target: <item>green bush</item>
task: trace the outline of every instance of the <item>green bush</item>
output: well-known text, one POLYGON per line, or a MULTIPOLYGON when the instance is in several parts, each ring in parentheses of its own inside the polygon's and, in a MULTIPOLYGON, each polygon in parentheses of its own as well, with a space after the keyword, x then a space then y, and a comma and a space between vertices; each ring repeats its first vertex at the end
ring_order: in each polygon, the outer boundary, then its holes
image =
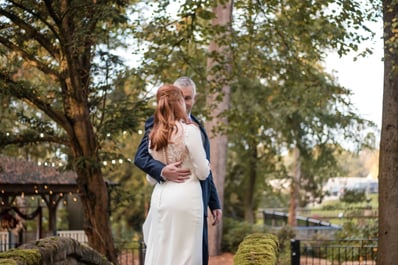
POLYGON ((240 244, 236 253, 234 257, 234 265, 274 265, 276 264, 279 251, 279 242, 277 236, 271 234, 257 233, 247 235, 244 239, 240 244))
POLYGON ((291 244, 291 240, 295 238, 296 234, 295 230, 291 226, 285 225, 278 230, 276 234, 278 238, 279 244, 279 264, 290 264, 291 260, 291 247, 290 249, 291 244))
POLYGON ((366 194, 364 190, 346 190, 340 199, 342 202, 349 203, 361 203, 366 202, 367 199, 366 194))
POLYGON ((223 252, 228 252, 235 253, 237 250, 239 245, 247 235, 258 232, 266 232, 264 227, 261 225, 253 225, 247 222, 242 221, 238 221, 234 219, 225 217, 223 220, 223 235, 221 248, 223 252))

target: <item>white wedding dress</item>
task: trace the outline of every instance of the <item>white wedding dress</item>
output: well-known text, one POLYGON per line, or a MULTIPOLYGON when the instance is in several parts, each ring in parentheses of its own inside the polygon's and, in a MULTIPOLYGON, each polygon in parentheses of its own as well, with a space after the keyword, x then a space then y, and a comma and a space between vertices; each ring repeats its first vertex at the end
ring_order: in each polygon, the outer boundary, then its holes
MULTIPOLYGON (((178 183, 170 181, 155 184, 151 199, 150 208, 146 219, 143 226, 144 241, 146 245, 145 265, 202 265, 202 239, 204 215, 201 186, 199 180, 203 180, 207 178, 210 171, 209 164, 202 143, 201 133, 198 127, 192 124, 187 124, 178 122, 170 144, 163 150, 156 151, 150 150, 151 155, 156 159, 166 164, 183 160, 182 168, 187 168, 191 169, 191 178, 183 183, 178 183)), ((151 181, 151 177, 146 177, 151 181)))

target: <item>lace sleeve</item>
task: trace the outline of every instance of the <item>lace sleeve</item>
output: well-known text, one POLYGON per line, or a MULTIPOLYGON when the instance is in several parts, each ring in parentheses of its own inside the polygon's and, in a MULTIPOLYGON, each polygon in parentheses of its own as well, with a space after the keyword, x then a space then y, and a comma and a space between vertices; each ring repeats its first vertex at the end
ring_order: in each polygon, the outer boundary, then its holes
POLYGON ((187 148, 190 157, 193 165, 193 169, 195 174, 199 179, 203 180, 207 178, 210 172, 209 162, 206 158, 206 154, 203 147, 201 134, 199 128, 192 124, 186 126, 185 140, 185 144, 187 148))

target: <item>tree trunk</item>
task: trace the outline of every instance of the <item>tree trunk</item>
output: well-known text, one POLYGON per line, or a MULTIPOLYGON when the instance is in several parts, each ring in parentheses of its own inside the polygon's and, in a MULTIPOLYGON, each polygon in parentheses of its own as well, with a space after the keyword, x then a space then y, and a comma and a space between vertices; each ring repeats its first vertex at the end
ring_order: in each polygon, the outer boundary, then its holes
POLYGON ((250 144, 250 149, 248 153, 250 157, 248 160, 249 164, 248 173, 248 178, 247 187, 244 196, 244 215, 245 221, 249 222, 249 223, 253 224, 255 220, 254 207, 254 201, 255 187, 257 175, 257 147, 255 142, 254 142, 250 144))
POLYGON ((396 1, 388 0, 383 1, 384 41, 384 88, 383 101, 382 124, 380 148, 379 169, 379 229, 377 265, 390 265, 397 264, 398 258, 398 179, 398 113, 398 51, 396 47, 397 28, 396 21, 398 18, 398 5, 396 1))
MULTIPOLYGON (((98 152, 99 147, 96 134, 91 120, 90 113, 89 93, 90 88, 89 75, 92 52, 94 41, 91 36, 86 34, 83 42, 73 38, 79 27, 74 22, 73 16, 69 10, 69 3, 64 0, 61 8, 66 15, 62 21, 61 25, 63 34, 62 37, 64 42, 62 47, 66 55, 61 61, 62 72, 68 73, 62 81, 63 87, 62 91, 63 95, 66 121, 63 125, 69 137, 74 161, 73 165, 78 177, 77 182, 84 212, 84 229, 88 239, 88 244, 93 248, 105 256, 114 264, 118 264, 116 252, 114 247, 111 227, 109 217, 109 196, 106 184, 101 171, 101 163, 98 152)), ((94 30, 97 19, 91 18, 90 22, 86 25, 94 30)))
MULTIPOLYGON (((227 136, 214 132, 214 129, 219 127, 219 125, 225 126, 229 123, 226 118, 219 115, 229 108, 230 100, 230 86, 228 81, 230 76, 231 68, 230 51, 228 47, 224 46, 219 46, 217 40, 225 40, 225 38, 230 38, 230 27, 232 12, 232 0, 226 3, 218 5, 213 9, 216 16, 212 21, 212 25, 217 26, 227 26, 228 29, 214 38, 209 45, 209 52, 210 56, 207 61, 208 78, 209 84, 217 84, 218 87, 222 87, 221 91, 217 90, 213 93, 209 93, 208 100, 210 106, 215 106, 211 108, 211 119, 206 125, 210 140, 210 146, 211 166, 214 180, 220 200, 221 206, 223 206, 224 186, 224 182, 226 173, 227 153, 227 136), (218 58, 222 57, 222 63, 211 56, 216 54, 218 58), (222 98, 221 102, 217 99, 222 98), (218 70, 214 69, 219 66, 218 70)), ((215 226, 209 226, 209 256, 219 255, 221 251, 222 224, 215 226)))
POLYGON ((294 168, 293 177, 291 182, 290 193, 290 201, 289 206, 288 221, 288 225, 293 227, 297 226, 297 208, 299 193, 299 186, 301 174, 300 152, 298 148, 297 147, 294 151, 294 168))
POLYGON ((74 167, 78 177, 77 182, 84 211, 84 229, 87 235, 90 246, 107 257, 112 263, 117 264, 117 257, 113 242, 113 239, 109 217, 109 200, 107 187, 101 172, 101 165, 97 150, 98 147, 93 127, 90 121, 88 105, 84 101, 80 101, 70 98, 68 102, 70 107, 67 113, 71 120, 74 121, 71 125, 73 131, 70 135, 72 144, 72 149, 74 157, 74 167))

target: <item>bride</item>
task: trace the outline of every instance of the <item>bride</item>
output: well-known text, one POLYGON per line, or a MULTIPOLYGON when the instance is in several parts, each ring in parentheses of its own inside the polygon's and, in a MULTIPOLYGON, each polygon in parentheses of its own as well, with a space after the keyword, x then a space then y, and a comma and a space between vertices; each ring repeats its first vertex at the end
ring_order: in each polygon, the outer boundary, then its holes
POLYGON ((186 108, 182 92, 179 88, 173 85, 162 85, 157 92, 157 105, 154 117, 154 125, 149 135, 149 153, 156 159, 166 164, 182 161, 181 167, 191 169, 191 174, 189 179, 181 183, 169 181, 158 183, 149 176, 146 177, 154 185, 149 212, 143 226, 144 241, 146 245, 145 265, 202 265, 202 238, 204 217, 203 210, 202 192, 199 180, 205 180, 209 174, 210 168, 202 143, 201 133, 196 124, 189 121, 186 112, 186 108))

